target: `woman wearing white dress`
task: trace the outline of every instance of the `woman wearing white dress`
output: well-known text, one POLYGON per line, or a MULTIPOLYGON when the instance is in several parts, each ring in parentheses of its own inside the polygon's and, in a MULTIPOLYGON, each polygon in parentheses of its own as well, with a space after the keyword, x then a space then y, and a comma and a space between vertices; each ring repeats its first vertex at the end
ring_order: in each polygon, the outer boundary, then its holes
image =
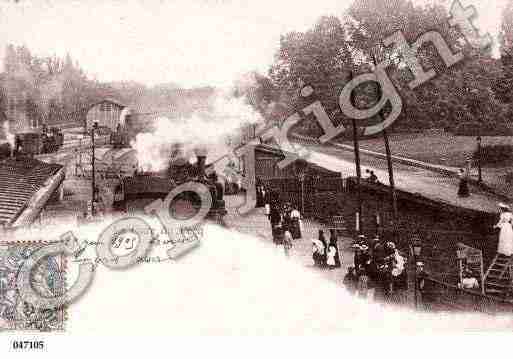
POLYGON ((291 211, 290 215, 292 224, 291 228, 291 232, 293 239, 297 239, 301 238, 302 228, 301 215, 299 211, 295 208, 291 211))
POLYGON ((499 222, 495 226, 496 228, 500 228, 498 247, 497 252, 506 256, 511 256, 513 253, 513 229, 512 225, 513 221, 513 214, 512 214, 509 206, 504 204, 498 204, 501 212, 499 222))

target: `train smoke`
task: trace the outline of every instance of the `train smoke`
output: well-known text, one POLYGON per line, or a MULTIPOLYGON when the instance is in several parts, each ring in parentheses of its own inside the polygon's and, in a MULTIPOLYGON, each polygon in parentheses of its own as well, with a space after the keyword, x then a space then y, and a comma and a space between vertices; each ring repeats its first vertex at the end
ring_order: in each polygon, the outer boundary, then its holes
POLYGON ((207 149, 211 160, 215 159, 216 155, 212 155, 213 151, 221 155, 230 151, 227 143, 228 137, 239 135, 245 126, 263 121, 261 115, 245 102, 244 98, 228 97, 219 93, 215 98, 211 110, 207 111, 198 111, 186 118, 171 119, 164 117, 157 118, 152 132, 139 133, 131 145, 137 152, 137 157, 140 168, 145 171, 164 171, 168 166, 173 144, 180 143, 184 145, 183 155, 187 158, 194 156, 194 150, 199 147, 207 149))
POLYGON ((15 136, 10 130, 9 121, 4 121, 1 126, 0 130, 0 144, 8 142, 11 147, 11 151, 14 149, 15 145, 15 136))

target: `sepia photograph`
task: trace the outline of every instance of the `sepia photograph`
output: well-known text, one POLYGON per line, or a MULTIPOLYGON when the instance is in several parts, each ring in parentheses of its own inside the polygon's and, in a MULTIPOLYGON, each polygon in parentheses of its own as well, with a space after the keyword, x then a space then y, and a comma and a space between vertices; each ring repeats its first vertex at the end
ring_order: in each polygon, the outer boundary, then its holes
MULTIPOLYGON (((504 349, 467 336, 513 331, 513 0, 331 0, 305 1, 193 0, 0 0, 0 349, 8 353, 75 350, 83 335, 96 337, 87 348, 116 351, 114 336, 138 338, 131 345, 151 346, 154 340, 168 352, 175 336, 289 338, 265 355, 263 345, 246 355, 258 357, 362 355, 372 357, 419 351, 442 337, 458 336, 447 348, 472 350, 472 342, 489 356, 504 349), (406 339, 415 334, 430 337, 417 344, 406 339), (320 337, 321 342, 308 343, 297 336, 320 337), (333 345, 349 348, 337 353, 333 345), (313 347, 301 353, 301 345, 313 347)), ((238 358, 251 344, 241 339, 225 342, 238 358)), ((175 353, 206 350, 195 358, 213 354, 195 341, 175 353)), ((226 347, 216 341, 219 352, 226 347)))

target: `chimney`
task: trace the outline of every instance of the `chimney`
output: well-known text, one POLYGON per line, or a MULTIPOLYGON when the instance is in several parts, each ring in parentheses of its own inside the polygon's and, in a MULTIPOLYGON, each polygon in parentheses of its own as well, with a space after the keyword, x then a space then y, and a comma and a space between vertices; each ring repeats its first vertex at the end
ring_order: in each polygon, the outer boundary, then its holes
POLYGON ((206 176, 205 169, 207 153, 207 150, 204 148, 197 148, 196 147, 195 152, 197 158, 197 162, 198 174, 201 178, 206 176))
POLYGON ((181 143, 176 143, 172 145, 172 147, 170 157, 170 165, 181 166, 185 165, 187 161, 186 157, 185 156, 184 145, 181 143))

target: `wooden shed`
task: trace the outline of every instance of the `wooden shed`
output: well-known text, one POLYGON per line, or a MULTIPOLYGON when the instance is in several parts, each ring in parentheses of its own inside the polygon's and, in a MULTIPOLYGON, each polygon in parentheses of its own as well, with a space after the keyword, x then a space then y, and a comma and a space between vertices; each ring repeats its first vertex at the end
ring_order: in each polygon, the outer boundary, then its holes
MULTIPOLYGON (((266 144, 261 144, 255 147, 255 171, 256 177, 264 181, 278 179, 289 179, 298 178, 298 175, 295 171, 295 163, 281 169, 278 163, 285 158, 284 151, 272 145, 266 144)), ((313 163, 307 162, 306 171, 310 177, 331 178, 340 178, 341 174, 340 173, 323 168, 313 163)), ((246 165, 242 157, 242 170, 245 175, 246 173, 246 165)))
POLYGON ((112 131, 115 131, 118 124, 120 124, 123 110, 128 106, 124 105, 117 101, 112 99, 105 99, 92 105, 89 109, 87 113, 86 118, 85 130, 87 131, 91 129, 95 121, 97 121, 100 128, 106 128, 112 131))

